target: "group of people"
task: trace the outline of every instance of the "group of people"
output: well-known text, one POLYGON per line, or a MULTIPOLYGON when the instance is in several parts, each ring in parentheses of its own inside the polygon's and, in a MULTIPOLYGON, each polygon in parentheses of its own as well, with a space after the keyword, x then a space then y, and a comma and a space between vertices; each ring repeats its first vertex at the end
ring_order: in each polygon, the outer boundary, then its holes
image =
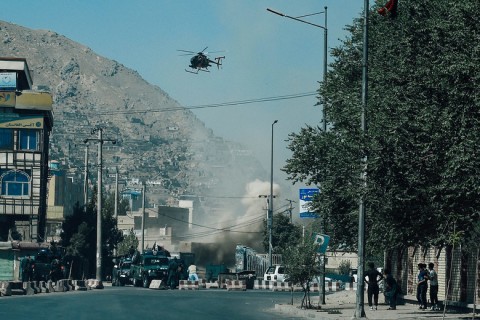
POLYGON ((188 275, 185 279, 184 272, 184 266, 181 260, 177 259, 177 257, 170 260, 168 271, 167 286, 171 289, 175 289, 179 284, 179 280, 185 280, 198 281, 197 268, 192 262, 189 266, 187 270, 188 275))
POLYGON ((439 310, 438 301, 438 277, 437 273, 434 269, 434 263, 429 263, 427 271, 427 265, 423 263, 419 263, 418 266, 419 272, 417 278, 418 279, 417 286, 417 290, 416 297, 419 304, 419 309, 424 309, 425 311, 428 307, 427 301, 427 297, 428 283, 430 283, 430 299, 431 305, 430 310, 439 310))
POLYGON ((389 302, 389 306, 388 310, 396 310, 396 304, 397 296, 400 292, 400 288, 388 269, 383 269, 383 274, 378 271, 375 267, 374 263, 370 262, 368 265, 369 269, 365 272, 364 279, 368 286, 367 294, 368 298, 368 303, 371 310, 377 310, 378 306, 379 286, 380 281, 384 280, 385 285, 384 292, 385 296, 389 302))
MULTIPOLYGON (((369 269, 365 272, 364 279, 368 285, 368 289, 367 293, 370 310, 377 310, 378 305, 379 285, 380 281, 384 280, 384 294, 389 303, 389 307, 388 310, 396 310, 396 303, 398 294, 401 294, 401 289, 399 285, 391 274, 390 270, 386 269, 383 270, 383 274, 376 269, 374 263, 370 262, 368 265, 369 269)), ((419 269, 417 287, 417 299, 419 303, 419 309, 427 310, 427 298, 428 282, 430 282, 430 298, 431 306, 430 310, 439 310, 438 301, 438 276, 434 268, 434 263, 429 263, 428 270, 426 269, 427 265, 423 263, 419 263, 418 266, 419 269)))

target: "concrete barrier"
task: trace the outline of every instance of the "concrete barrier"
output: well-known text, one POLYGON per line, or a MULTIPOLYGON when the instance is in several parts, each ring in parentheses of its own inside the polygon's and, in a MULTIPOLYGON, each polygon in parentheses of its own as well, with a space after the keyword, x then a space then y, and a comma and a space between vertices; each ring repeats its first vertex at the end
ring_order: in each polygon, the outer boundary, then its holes
POLYGON ((27 282, 23 282, 22 284, 23 288, 25 291, 25 295, 33 295, 37 293, 37 290, 35 289, 35 285, 33 281, 29 281, 27 282))
POLYGON ((11 295, 25 295, 26 293, 25 289, 23 287, 23 283, 20 281, 11 281, 10 283, 11 291, 11 295))
POLYGON ((154 279, 150 282, 149 288, 152 289, 166 289, 165 285, 162 280, 154 279))
POLYGON ((270 290, 273 285, 273 281, 261 280, 254 280, 254 289, 259 290, 270 290))
POLYGON ((205 285, 206 289, 219 289, 220 287, 218 281, 213 281, 215 282, 206 282, 205 285))
POLYGON ((88 290, 86 285, 85 280, 73 280, 72 282, 74 290, 79 291, 84 291, 88 290))
POLYGON ((199 281, 181 280, 179 282, 179 290, 199 290, 199 281))
POLYGON ((67 287, 65 286, 64 281, 65 280, 62 279, 58 280, 53 284, 54 292, 64 292, 68 291, 67 287))
POLYGON ((46 283, 46 287, 48 291, 48 292, 52 293, 55 292, 54 283, 50 280, 49 279, 46 283))
POLYGON ((38 284, 39 292, 44 293, 51 293, 53 290, 53 288, 51 288, 48 286, 48 282, 41 280, 43 281, 39 281, 38 284))
POLYGON ((291 291, 293 290, 293 286, 292 283, 286 282, 279 282, 273 281, 271 288, 272 291, 291 291))
POLYGON ((10 282, 8 281, 0 281, 0 296, 10 296, 12 295, 11 286, 10 282))
POLYGON ((87 286, 93 289, 104 289, 104 288, 103 284, 101 280, 92 279, 88 279, 87 282, 87 286))
POLYGON ((227 279, 226 282, 226 287, 227 291, 246 291, 246 282, 243 280, 233 280, 227 279))

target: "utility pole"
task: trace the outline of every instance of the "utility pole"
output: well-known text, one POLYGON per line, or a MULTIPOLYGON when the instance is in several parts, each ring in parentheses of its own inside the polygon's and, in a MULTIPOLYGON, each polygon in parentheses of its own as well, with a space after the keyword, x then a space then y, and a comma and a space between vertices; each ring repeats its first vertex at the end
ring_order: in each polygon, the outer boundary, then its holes
POLYGON ((88 144, 86 144, 85 149, 85 158, 84 165, 85 163, 84 174, 84 208, 86 212, 86 208, 88 201, 88 144))
POLYGON ((97 189, 97 222, 96 263, 96 280, 102 280, 102 168, 103 164, 102 159, 102 150, 104 142, 109 141, 115 144, 117 140, 109 139, 103 139, 103 128, 94 128, 91 133, 93 134, 97 132, 99 136, 95 139, 85 139, 83 143, 88 143, 89 141, 93 141, 98 143, 98 149, 97 158, 98 166, 97 189))
POLYGON ((270 196, 268 195, 260 195, 257 197, 262 198, 266 198, 267 208, 267 229, 269 237, 269 241, 268 245, 269 247, 268 254, 269 266, 272 266, 272 229, 273 219, 271 219, 271 217, 273 218, 273 209, 271 209, 271 205, 270 198, 276 198, 275 194, 270 196))
POLYGON ((292 203, 296 203, 296 202, 292 200, 287 199, 285 200, 289 202, 289 210, 288 208, 289 213, 290 223, 293 223, 293 217, 292 215, 293 207, 292 203))
POLYGON ((141 240, 141 252, 143 255, 144 251, 144 242, 145 235, 144 237, 145 227, 145 184, 143 181, 142 188, 142 224, 141 229, 142 227, 141 240))
MULTIPOLYGON (((365 317, 364 302, 364 284, 365 246, 365 200, 363 192, 361 192, 359 208, 358 245, 358 258, 357 281, 357 288, 356 303, 355 318, 357 319, 365 317)), ((367 111, 368 89, 368 24, 369 4, 369 0, 364 0, 364 17, 363 40, 363 51, 362 74, 362 102, 361 127, 363 134, 366 135, 367 129, 367 111)), ((361 179, 365 188, 367 184, 366 168, 368 159, 365 149, 362 161, 363 171, 361 174, 361 179)))
POLYGON ((271 166, 270 187, 270 194, 268 210, 268 219, 267 223, 269 232, 269 266, 273 266, 272 259, 272 238, 273 216, 273 197, 274 199, 273 192, 273 147, 274 129, 274 125, 279 121, 277 120, 276 120, 272 123, 271 128, 271 166))

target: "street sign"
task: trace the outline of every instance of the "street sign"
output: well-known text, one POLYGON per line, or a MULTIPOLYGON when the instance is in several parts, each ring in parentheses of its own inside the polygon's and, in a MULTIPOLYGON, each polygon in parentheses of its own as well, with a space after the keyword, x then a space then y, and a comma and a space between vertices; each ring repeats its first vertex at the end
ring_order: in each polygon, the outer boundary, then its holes
POLYGON ((312 201, 315 195, 319 194, 319 189, 317 188, 305 188, 299 190, 299 202, 300 218, 318 218, 317 213, 313 212, 311 212, 309 208, 312 201))
POLYGON ((330 239, 331 238, 327 235, 316 233, 314 233, 314 243, 320 246, 318 247, 317 252, 319 253, 326 253, 328 245, 330 239))

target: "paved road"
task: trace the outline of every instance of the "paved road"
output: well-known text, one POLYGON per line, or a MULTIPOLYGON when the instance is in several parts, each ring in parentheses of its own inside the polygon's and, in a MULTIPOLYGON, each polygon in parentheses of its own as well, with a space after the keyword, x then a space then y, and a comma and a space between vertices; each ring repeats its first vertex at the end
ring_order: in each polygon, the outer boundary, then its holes
MULTIPOLYGON (((291 300, 291 294, 287 292, 278 292, 251 290, 245 291, 207 290, 198 291, 172 290, 155 290, 126 286, 128 287, 106 287, 102 290, 76 291, 61 293, 44 293, 31 296, 13 296, 0 298, 0 319, 16 320, 33 319, 37 320, 56 319, 78 319, 93 320, 97 319, 120 320, 178 319, 213 320, 279 319, 300 319, 304 317, 278 313, 275 309, 275 304, 288 304, 291 300)), ((302 293, 295 293, 295 300, 299 298, 302 293)))

